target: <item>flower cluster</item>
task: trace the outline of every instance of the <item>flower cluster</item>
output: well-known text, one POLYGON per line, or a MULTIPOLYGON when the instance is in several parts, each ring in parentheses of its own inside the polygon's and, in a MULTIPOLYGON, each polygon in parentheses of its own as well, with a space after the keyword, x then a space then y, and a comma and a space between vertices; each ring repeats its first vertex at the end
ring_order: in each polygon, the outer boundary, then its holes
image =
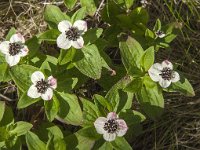
POLYGON ((27 116, 25 111, 15 111, 17 118, 10 113, 6 113, 8 109, 7 104, 0 100, 0 122, 1 126, 0 132, 5 134, 0 135, 0 148, 9 149, 20 149, 21 146, 27 149, 58 149, 118 149, 131 150, 132 146, 129 143, 129 138, 140 134, 141 130, 135 131, 137 128, 141 129, 143 121, 147 118, 152 119, 159 118, 162 114, 164 107, 165 101, 163 92, 178 92, 188 96, 194 96, 195 92, 188 80, 179 73, 170 61, 165 60, 160 63, 156 62, 157 57, 156 53, 161 50, 170 48, 170 43, 176 38, 177 28, 177 23, 163 24, 161 20, 157 19, 153 26, 148 11, 144 8, 149 7, 153 4, 151 0, 128 1, 123 3, 115 0, 102 1, 99 5, 95 0, 82 0, 80 6, 77 0, 67 0, 62 2, 67 8, 62 7, 64 13, 58 6, 49 4, 45 5, 44 14, 44 19, 48 29, 25 41, 25 36, 19 33, 13 28, 7 33, 6 40, 0 42, 0 83, 10 86, 15 86, 14 95, 19 98, 15 103, 18 110, 33 105, 30 110, 27 116), (24 121, 15 122, 14 119, 21 120, 22 116, 24 121), (5 121, 5 115, 12 123, 5 121), (27 147, 24 144, 23 139, 26 139, 27 147), (28 119, 32 123, 24 122, 28 119), (135 101, 138 107, 134 107, 135 101))
MULTIPOLYGON (((75 21, 73 25, 68 21, 66 20, 62 21, 58 24, 58 30, 62 33, 58 36, 57 41, 57 46, 60 48, 64 49, 68 49, 72 46, 77 49, 81 49, 84 45, 84 41, 82 36, 87 30, 87 22, 86 22, 83 20, 79 20, 75 21)), ((19 33, 13 35, 12 36, 9 41, 5 41, 0 44, 0 52, 4 54, 5 56, 6 62, 11 66, 13 66, 19 63, 20 62, 20 58, 25 56, 27 55, 29 50, 27 46, 25 44, 25 40, 23 36, 19 33)))

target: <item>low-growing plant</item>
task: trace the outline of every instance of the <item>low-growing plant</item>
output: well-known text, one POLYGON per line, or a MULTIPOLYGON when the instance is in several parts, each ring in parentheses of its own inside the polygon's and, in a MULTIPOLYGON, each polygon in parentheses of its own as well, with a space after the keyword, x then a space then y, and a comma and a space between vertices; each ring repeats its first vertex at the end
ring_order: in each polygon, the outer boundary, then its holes
POLYGON ((21 110, 31 109, 37 107, 43 108, 45 115, 44 119, 37 123, 29 120, 19 121, 16 122, 11 107, 7 106, 5 102, 0 101, 0 147, 3 149, 20 149, 24 146, 31 150, 45 150, 54 149, 59 150, 70 149, 121 149, 127 150, 132 149, 129 143, 133 137, 137 136, 141 132, 142 128, 140 124, 147 118, 156 120, 161 116, 164 109, 164 101, 163 92, 179 92, 186 96, 195 96, 194 91, 190 83, 178 69, 176 63, 166 59, 161 62, 155 61, 156 53, 170 47, 170 43, 175 39, 180 29, 177 22, 166 24, 162 23, 158 18, 153 28, 148 25, 149 17, 147 10, 148 3, 142 0, 140 6, 133 0, 112 0, 99 2, 94 0, 80 0, 80 7, 75 7, 78 0, 63 0, 66 6, 68 11, 64 12, 58 7, 54 5, 47 5, 44 12, 44 19, 48 25, 47 31, 38 34, 30 38, 25 40, 22 34, 17 32, 17 29, 11 28, 4 41, 0 42, 0 82, 4 82, 13 81, 17 89, 17 109, 21 110), (50 53, 41 51, 44 43, 54 47, 54 51, 50 53), (120 57, 120 62, 116 63, 113 58, 108 52, 113 51, 120 57), (89 86, 89 90, 85 93, 83 89, 87 89, 86 85, 94 82, 96 86, 89 86), (100 89, 92 89, 98 86, 100 89))

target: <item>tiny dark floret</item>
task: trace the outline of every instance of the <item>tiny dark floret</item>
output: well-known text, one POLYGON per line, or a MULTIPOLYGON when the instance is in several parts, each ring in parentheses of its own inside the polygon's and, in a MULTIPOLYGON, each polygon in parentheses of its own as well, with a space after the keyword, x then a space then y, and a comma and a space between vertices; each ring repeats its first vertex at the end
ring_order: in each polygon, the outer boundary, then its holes
POLYGON ((19 43, 9 43, 9 54, 12 56, 14 56, 17 55, 20 51, 21 53, 21 49, 23 48, 23 45, 19 43))
POLYGON ((103 127, 105 131, 107 131, 109 133, 115 133, 118 129, 119 125, 117 121, 115 120, 117 119, 109 119, 104 125, 104 127, 103 127))
POLYGON ((44 94, 50 86, 47 81, 46 81, 42 79, 41 81, 37 81, 36 86, 38 93, 40 93, 44 94))
POLYGON ((81 35, 79 30, 77 28, 73 27, 72 27, 67 31, 65 32, 66 36, 66 38, 72 41, 76 41, 81 35))
POLYGON ((160 35, 164 34, 164 32, 160 30, 158 30, 157 32, 156 30, 156 35, 158 36, 162 36, 160 35))
POLYGON ((173 72, 170 68, 166 67, 162 69, 164 70, 161 71, 161 74, 158 74, 165 80, 171 80, 173 77, 173 72))

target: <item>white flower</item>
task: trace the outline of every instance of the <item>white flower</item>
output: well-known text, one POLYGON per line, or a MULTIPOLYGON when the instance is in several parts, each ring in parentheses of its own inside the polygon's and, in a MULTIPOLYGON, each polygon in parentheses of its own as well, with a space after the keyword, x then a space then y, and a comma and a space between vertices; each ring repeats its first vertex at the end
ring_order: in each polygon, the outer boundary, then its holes
POLYGON ((121 136, 125 135, 128 129, 128 128, 125 121, 123 119, 119 119, 116 113, 114 112, 110 112, 107 116, 107 118, 103 117, 99 117, 94 123, 94 125, 96 129, 96 130, 99 134, 103 134, 103 138, 107 141, 110 141, 108 142, 115 140, 116 136, 122 137, 121 136))
POLYGON ((164 88, 166 88, 170 86, 171 82, 176 82, 180 80, 180 78, 179 74, 175 71, 173 71, 173 67, 172 63, 167 60, 163 61, 160 65, 160 63, 156 63, 153 65, 151 67, 148 71, 149 75, 153 81, 158 82, 159 82, 160 86, 164 88))
POLYGON ((145 8, 148 4, 149 6, 149 2, 146 0, 141 0, 140 3, 141 3, 143 8, 145 8))
POLYGON ((52 76, 48 77, 48 78, 46 81, 43 73, 39 71, 35 71, 31 76, 31 80, 33 84, 30 87, 27 93, 28 96, 32 98, 39 98, 41 96, 42 99, 45 100, 50 100, 53 96, 53 89, 56 89, 57 87, 57 80, 52 76))
POLYGON ((58 36, 57 41, 57 46, 60 48, 64 49, 68 49, 72 46, 77 49, 81 49, 83 47, 84 43, 83 37, 82 36, 87 30, 87 22, 83 21, 84 20, 79 20, 75 21, 73 25, 68 21, 66 20, 62 21, 58 24, 58 30, 61 32, 63 32, 58 36))
POLYGON ((13 66, 20 62, 20 57, 23 57, 27 55, 29 50, 28 51, 28 47, 24 44, 25 42, 25 40, 23 36, 19 33, 12 35, 10 39, 10 41, 5 41, 0 44, 0 52, 4 54, 5 56, 6 62, 11 66, 13 66))
POLYGON ((155 32, 156 36, 157 37, 162 38, 166 36, 166 35, 163 31, 159 30, 155 32))

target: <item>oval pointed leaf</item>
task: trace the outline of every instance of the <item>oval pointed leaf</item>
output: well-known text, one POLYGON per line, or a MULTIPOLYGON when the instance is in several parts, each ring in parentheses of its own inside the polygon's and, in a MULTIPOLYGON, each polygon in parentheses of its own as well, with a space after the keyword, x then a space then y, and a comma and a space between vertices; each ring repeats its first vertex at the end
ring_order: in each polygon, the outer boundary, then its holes
POLYGON ((150 118, 154 119, 158 118, 162 114, 164 106, 164 99, 162 94, 162 90, 160 89, 156 83, 154 87, 150 87, 143 85, 143 86, 140 91, 137 92, 137 99, 141 105, 144 111, 150 118))
POLYGON ((57 24, 62 21, 65 20, 70 20, 70 18, 60 10, 60 8, 54 5, 47 5, 44 12, 44 18, 46 22, 47 22, 50 27, 57 29, 57 24))
POLYGON ((32 98, 27 95, 27 92, 24 92, 22 96, 20 98, 17 104, 17 108, 20 109, 25 108, 31 105, 32 104, 36 103, 37 101, 42 100, 40 98, 34 99, 32 98))
POLYGON ((179 92, 187 96, 193 97, 194 95, 195 97, 195 93, 193 88, 189 81, 185 78, 182 78, 181 80, 175 83, 171 83, 173 84, 169 87, 169 91, 179 92))
POLYGON ((146 50, 145 51, 141 59, 141 66, 145 69, 143 70, 148 71, 151 66, 153 65, 154 61, 154 47, 152 47, 154 46, 150 47, 146 50))
POLYGON ((144 53, 143 49, 139 43, 133 38, 129 36, 124 40, 120 41, 119 46, 122 59, 122 61, 127 71, 129 71, 134 68, 140 68, 140 63, 141 57, 142 57, 144 53))
POLYGON ((26 134, 33 126, 33 125, 27 122, 21 121, 18 122, 14 124, 16 125, 13 126, 17 126, 12 130, 9 132, 12 134, 17 134, 15 135, 20 136, 26 134))
POLYGON ((59 105, 60 107, 59 101, 55 95, 54 95, 52 100, 48 101, 44 101, 45 111, 46 114, 48 119, 50 122, 53 121, 57 114, 59 110, 59 105))
POLYGON ((32 132, 30 130, 26 135, 26 142, 29 150, 43 150, 47 149, 45 148, 46 146, 44 142, 40 140, 38 136, 32 132))
POLYGON ((86 8, 88 15, 93 16, 95 14, 97 7, 96 9, 95 1, 93 0, 80 0, 81 5, 82 7, 86 7, 86 8))
POLYGON ((72 9, 75 5, 77 1, 78 0, 64 0, 64 3, 67 8, 72 9))
POLYGON ((68 123, 74 125, 80 125, 82 122, 82 111, 79 104, 78 99, 75 95, 64 93, 62 93, 56 92, 55 95, 59 101, 60 105, 60 108, 58 113, 58 117, 57 119, 66 123, 68 123))
POLYGON ((82 59, 76 62, 75 63, 76 68, 81 72, 87 76, 94 79, 99 79, 101 77, 101 73, 102 67, 103 67, 101 62, 102 60, 102 59, 98 50, 96 46, 94 45, 88 45, 90 46, 86 46, 82 48, 83 55, 84 55, 82 59))

